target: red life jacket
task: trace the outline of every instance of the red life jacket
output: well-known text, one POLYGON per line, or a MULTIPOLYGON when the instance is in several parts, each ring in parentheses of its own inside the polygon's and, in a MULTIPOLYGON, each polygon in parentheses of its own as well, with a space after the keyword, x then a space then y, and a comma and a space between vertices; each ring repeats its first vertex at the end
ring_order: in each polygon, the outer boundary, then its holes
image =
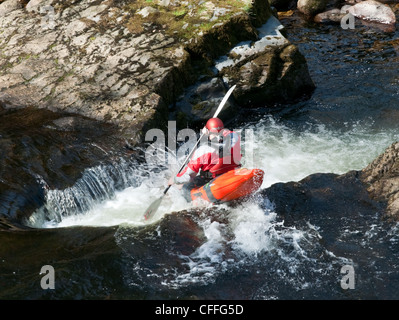
POLYGON ((211 172, 213 178, 228 171, 240 166, 241 156, 242 158, 241 152, 240 139, 239 135, 235 132, 224 129, 222 133, 223 141, 219 143, 213 143, 205 145, 201 145, 194 153, 191 159, 184 170, 176 176, 181 177, 186 173, 188 168, 197 173, 200 171, 211 172))

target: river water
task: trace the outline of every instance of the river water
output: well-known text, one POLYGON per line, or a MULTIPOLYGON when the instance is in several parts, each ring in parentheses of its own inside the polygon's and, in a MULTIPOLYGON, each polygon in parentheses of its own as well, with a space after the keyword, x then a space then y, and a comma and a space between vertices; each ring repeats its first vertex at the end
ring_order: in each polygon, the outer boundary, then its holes
MULTIPOLYGON (((23 299, 41 298, 46 299, 194 299, 397 299, 399 286, 399 235, 397 226, 380 222, 381 212, 366 218, 359 214, 346 221, 339 240, 361 250, 357 256, 355 251, 332 252, 324 246, 319 232, 320 226, 307 223, 287 227, 269 200, 258 196, 234 208, 219 205, 217 218, 210 218, 205 207, 202 214, 188 213, 188 217, 203 231, 206 240, 192 250, 177 250, 182 245, 160 223, 172 212, 191 208, 175 188, 170 188, 152 222, 144 222, 141 217, 148 205, 160 195, 173 168, 150 167, 122 157, 111 165, 105 164, 85 170, 82 177, 71 188, 48 190, 45 204, 25 223, 35 228, 18 236, 17 257, 2 256, 3 279, 7 284, 0 297, 23 299), (56 273, 55 290, 42 290, 37 275, 42 264, 53 265, 56 273), (341 267, 351 265, 356 273, 356 289, 344 291, 340 285, 341 267), (25 260, 29 262, 25 266, 17 265, 25 260)), ((337 26, 321 26, 306 22, 298 15, 280 19, 290 39, 305 56, 316 88, 310 99, 291 105, 277 105, 273 110, 261 108, 248 113, 244 121, 234 123, 235 129, 248 130, 253 134, 243 139, 244 165, 257 167, 266 171, 262 188, 266 188, 277 182, 298 181, 313 173, 341 173, 362 169, 399 138, 397 127, 399 119, 399 52, 398 33, 385 33, 376 28, 357 24, 354 30, 344 30, 337 26)), ((1 240, 11 245, 13 239, 7 235, 1 240)))

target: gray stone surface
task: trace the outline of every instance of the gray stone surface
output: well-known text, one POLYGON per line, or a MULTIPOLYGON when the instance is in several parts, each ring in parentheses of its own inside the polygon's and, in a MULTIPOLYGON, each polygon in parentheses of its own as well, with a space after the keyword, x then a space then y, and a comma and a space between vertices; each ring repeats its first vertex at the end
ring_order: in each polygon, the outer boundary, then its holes
MULTIPOLYGON (((159 127, 168 120, 168 106, 175 102, 184 89, 195 82, 191 56, 202 57, 205 65, 221 53, 225 53, 241 39, 253 40, 257 32, 245 8, 252 4, 260 13, 254 13, 256 24, 267 21, 271 8, 262 1, 244 1, 241 8, 224 3, 224 8, 220 2, 186 1, 175 1, 163 2, 156 9, 142 0, 142 7, 128 1, 90 1, 31 0, 24 8, 13 0, 7 0, 0 5, 0 12, 3 16, 0 20, 0 101, 6 108, 32 106, 58 111, 74 113, 98 120, 116 124, 138 141, 145 125, 159 127)), ((285 38, 278 36, 263 44, 265 38, 247 51, 245 58, 248 62, 267 47, 277 46, 281 50, 281 40, 286 47, 289 43, 285 38)), ((219 90, 219 95, 213 99, 208 97, 201 103, 215 109, 224 92, 219 90)), ((241 102, 250 101, 251 89, 246 82, 241 91, 241 102)), ((235 83, 225 82, 225 90, 235 83)), ((225 75, 221 72, 214 77, 225 75)), ((191 112, 186 108, 186 115, 191 112)))

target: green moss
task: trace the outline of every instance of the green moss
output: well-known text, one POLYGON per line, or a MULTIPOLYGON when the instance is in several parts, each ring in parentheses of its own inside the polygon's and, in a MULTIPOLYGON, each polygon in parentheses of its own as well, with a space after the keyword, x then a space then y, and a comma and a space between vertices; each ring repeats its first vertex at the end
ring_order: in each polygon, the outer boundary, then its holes
POLYGON ((181 16, 186 14, 188 12, 184 9, 178 9, 180 10, 176 10, 172 12, 173 15, 177 17, 181 16))
POLYGON ((5 63, 0 66, 1 68, 1 73, 2 73, 11 68, 15 65, 11 64, 13 63, 7 62, 5 63))
POLYGON ((60 77, 56 80, 56 83, 58 83, 62 82, 68 77, 74 74, 74 72, 73 71, 69 71, 67 72, 66 72, 60 77))
POLYGON ((144 21, 141 17, 141 16, 136 15, 132 17, 131 17, 125 25, 126 27, 131 33, 138 34, 142 33, 144 30, 143 25, 144 21))
POLYGON ((205 105, 201 103, 199 103, 195 104, 192 108, 192 109, 197 111, 201 111, 206 107, 205 105))
POLYGON ((20 63, 25 60, 32 59, 38 59, 39 57, 39 55, 25 54, 21 55, 18 58, 18 63, 20 63))
POLYGON ((48 102, 49 101, 53 98, 55 91, 55 87, 53 87, 48 95, 44 98, 43 99, 44 102, 48 102))
POLYGON ((157 1, 149 0, 137 0, 126 5, 124 9, 132 14, 126 26, 133 33, 141 33, 143 30, 143 23, 152 23, 163 27, 165 33, 182 41, 186 41, 192 39, 196 34, 200 33, 204 34, 213 28, 215 24, 228 21, 231 17, 239 12, 249 14, 253 7, 253 1, 234 0, 234 1, 221 0, 217 1, 215 0, 206 2, 199 0, 190 1, 186 3, 181 3, 173 4, 173 2, 167 6, 160 6, 157 1), (137 15, 137 11, 149 6, 158 9, 158 14, 152 14, 145 18, 137 15), (215 8, 226 9, 225 14, 217 17, 218 18, 211 21, 208 19, 213 16, 212 5, 206 6, 211 2, 215 8), (209 15, 204 14, 209 9, 209 15))

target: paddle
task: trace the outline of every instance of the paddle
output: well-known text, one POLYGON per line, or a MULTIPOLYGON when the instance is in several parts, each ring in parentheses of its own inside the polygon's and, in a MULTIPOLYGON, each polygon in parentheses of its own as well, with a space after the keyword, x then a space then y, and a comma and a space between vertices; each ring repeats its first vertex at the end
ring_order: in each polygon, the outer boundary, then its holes
MULTIPOLYGON (((158 209, 161 203, 163 198, 166 194, 171 186, 170 184, 163 192, 163 194, 148 207, 144 214, 144 219, 146 220, 150 219, 153 215, 158 209)), ((216 118, 219 114, 233 91, 237 85, 233 85, 228 91, 220 103, 214 115, 213 114, 213 118, 216 118)), ((179 170, 177 174, 179 174, 183 169, 186 165, 199 142, 200 142, 204 135, 202 132, 201 135, 194 146, 182 165, 179 170)))

